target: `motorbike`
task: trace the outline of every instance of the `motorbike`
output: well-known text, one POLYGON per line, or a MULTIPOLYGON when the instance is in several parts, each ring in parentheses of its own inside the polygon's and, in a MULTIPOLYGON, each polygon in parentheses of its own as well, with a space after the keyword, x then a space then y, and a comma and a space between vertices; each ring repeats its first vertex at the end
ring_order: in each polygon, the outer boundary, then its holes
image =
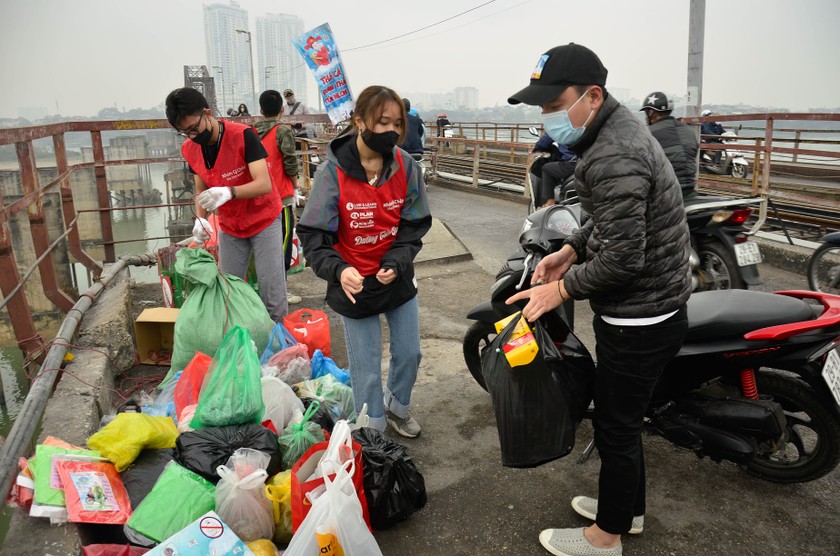
POLYGON ((809 286, 813 291, 840 295, 840 232, 832 232, 821 238, 822 244, 813 253, 809 261, 807 275, 809 286))
MULTIPOLYGON (((734 462, 756 477, 781 484, 812 481, 834 470, 840 460, 840 296, 802 290, 768 293, 741 290, 694 292, 688 302, 689 330, 682 348, 665 369, 646 412, 645 429, 703 458, 734 462)), ((490 300, 473 308, 467 316, 474 321, 463 339, 463 351, 468 370, 479 385, 486 389, 480 359, 495 335, 495 322, 522 309, 524 301, 508 306, 504 301, 522 287, 529 287, 532 273, 544 255, 558 250, 578 222, 571 207, 560 205, 543 208, 528 217, 520 235, 520 249, 507 260, 491 289, 490 300)), ((576 335, 566 302, 541 318, 563 358, 577 358, 577 366, 595 366, 590 353, 576 335)), ((583 455, 591 454, 591 444, 583 455)))
MULTIPOLYGON (((748 176, 749 167, 747 161, 743 152, 732 148, 727 148, 722 151, 720 162, 714 163, 714 156, 719 151, 710 151, 702 150, 699 163, 700 171, 703 172, 718 175, 731 175, 732 177, 744 179, 748 176)), ((737 136, 734 132, 728 131, 721 135, 723 143, 734 143, 737 136)))
POLYGON ((708 196, 698 196, 685 199, 685 209, 691 240, 690 264, 692 272, 692 292, 700 291, 730 289, 745 289, 751 285, 759 285, 763 283, 758 271, 758 265, 763 261, 758 243, 749 240, 748 229, 745 223, 753 211, 750 205, 761 202, 761 198, 743 199, 734 199, 730 197, 708 196))

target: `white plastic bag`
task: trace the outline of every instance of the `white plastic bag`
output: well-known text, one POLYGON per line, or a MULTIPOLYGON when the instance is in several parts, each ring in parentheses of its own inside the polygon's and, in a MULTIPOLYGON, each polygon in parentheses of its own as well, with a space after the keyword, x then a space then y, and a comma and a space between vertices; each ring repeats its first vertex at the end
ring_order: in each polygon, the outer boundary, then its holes
POLYGON ((341 547, 345 556, 381 556, 382 552, 364 521, 361 504, 356 494, 352 479, 355 465, 352 458, 341 467, 335 468, 332 464, 324 462, 320 463, 321 472, 325 478, 325 492, 313 501, 311 509, 293 537, 283 556, 310 556, 322 552, 320 543, 337 542, 341 547), (336 475, 334 481, 328 478, 334 471, 336 475))
POLYGON ((265 493, 265 482, 268 476, 266 469, 270 459, 268 455, 253 449, 238 449, 231 457, 226 466, 217 466, 217 473, 221 477, 216 489, 216 513, 244 543, 260 539, 272 539, 274 532, 274 523, 273 508, 265 493))
MULTIPOLYGON (((340 420, 335 425, 330 437, 329 443, 327 448, 322 455, 318 465, 312 476, 307 479, 308 481, 322 477, 322 464, 328 464, 330 469, 342 467, 348 460, 353 462, 355 455, 353 452, 352 445, 353 440, 349 423, 345 420, 340 420)), ((350 474, 354 472, 351 469, 350 474)))
POLYGON ((295 415, 295 409, 302 415, 305 409, 303 403, 295 394, 290 386, 278 378, 274 377, 264 376, 261 380, 263 402, 265 407, 265 412, 262 420, 270 419, 279 435, 290 424, 295 415))

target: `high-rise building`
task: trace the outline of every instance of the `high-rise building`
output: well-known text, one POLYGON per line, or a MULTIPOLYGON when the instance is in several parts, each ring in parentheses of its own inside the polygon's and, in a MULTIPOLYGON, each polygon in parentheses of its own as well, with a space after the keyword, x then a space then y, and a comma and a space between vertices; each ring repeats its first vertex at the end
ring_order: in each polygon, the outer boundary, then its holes
POLYGON ((252 114, 258 114, 258 107, 252 106, 255 96, 252 87, 253 78, 248 12, 240 7, 236 0, 231 0, 230 4, 212 4, 203 7, 208 71, 215 77, 217 85, 217 98, 225 108, 222 112, 231 107, 236 108, 241 103, 245 103, 252 114))
POLYGON ((478 89, 474 87, 456 87, 454 90, 454 108, 459 109, 478 109, 478 89))
POLYGON ((256 18, 256 42, 260 90, 273 89, 280 91, 289 88, 293 89, 297 101, 307 104, 306 79, 308 69, 291 41, 305 31, 303 21, 299 16, 283 14, 268 14, 256 18))

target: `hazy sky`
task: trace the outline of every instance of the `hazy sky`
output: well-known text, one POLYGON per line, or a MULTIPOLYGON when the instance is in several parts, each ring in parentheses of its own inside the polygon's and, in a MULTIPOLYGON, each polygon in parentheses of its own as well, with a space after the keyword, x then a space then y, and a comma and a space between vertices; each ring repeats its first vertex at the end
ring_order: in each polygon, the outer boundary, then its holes
MULTIPOLYGON (((482 4, 488 0, 430 0, 388 3, 381 0, 303 1, 240 0, 239 5, 250 13, 252 32, 256 15, 290 12, 303 18, 306 30, 328 21, 342 54, 352 90, 357 93, 370 84, 385 84, 399 91, 447 92, 458 86, 478 87, 480 105, 504 104, 508 96, 526 84, 542 51, 572 41, 593 48, 609 71, 607 86, 628 88, 637 99, 654 90, 685 93, 689 0, 498 0, 443 24, 378 46, 354 51, 350 49, 413 31, 482 4)), ((160 104, 170 90, 183 85, 183 65, 205 65, 202 4, 200 0, 0 0, 0 117, 17 117, 19 107, 43 107, 49 113, 90 116, 103 107, 146 108, 160 104)), ((707 0, 703 101, 723 104, 748 103, 802 110, 812 107, 840 107, 840 0, 707 0)), ((315 98, 315 81, 310 79, 310 99, 315 98)))

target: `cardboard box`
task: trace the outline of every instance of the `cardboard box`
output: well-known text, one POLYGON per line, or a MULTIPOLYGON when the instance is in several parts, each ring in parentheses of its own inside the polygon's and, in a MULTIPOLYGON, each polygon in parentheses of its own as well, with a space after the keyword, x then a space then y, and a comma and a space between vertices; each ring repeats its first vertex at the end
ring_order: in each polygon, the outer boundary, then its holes
POLYGON ((141 364, 169 366, 174 343, 174 326, 180 309, 160 307, 146 309, 139 315, 135 322, 135 334, 138 359, 141 364), (153 357, 153 354, 158 354, 162 352, 168 352, 170 357, 153 357))

